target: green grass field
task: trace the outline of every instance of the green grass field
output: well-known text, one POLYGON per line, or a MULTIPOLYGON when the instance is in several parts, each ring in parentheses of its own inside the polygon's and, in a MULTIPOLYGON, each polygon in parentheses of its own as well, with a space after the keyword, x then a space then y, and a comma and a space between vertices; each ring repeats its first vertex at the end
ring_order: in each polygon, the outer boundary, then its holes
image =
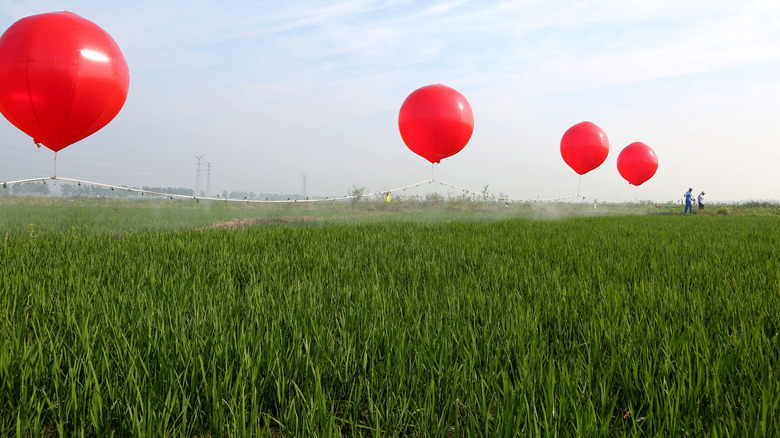
POLYGON ((348 205, 255 207, 238 205, 120 201, 5 201, 0 207, 0 431, 3 436, 371 436, 587 436, 776 435, 780 429, 780 215, 599 215, 541 213, 516 207, 501 209, 438 208, 434 210, 398 211, 386 206, 352 209, 348 205))

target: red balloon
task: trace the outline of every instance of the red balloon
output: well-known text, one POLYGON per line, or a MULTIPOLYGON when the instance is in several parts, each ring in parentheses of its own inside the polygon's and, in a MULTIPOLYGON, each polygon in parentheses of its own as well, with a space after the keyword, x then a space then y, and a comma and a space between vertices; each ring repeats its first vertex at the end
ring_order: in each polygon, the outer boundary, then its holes
POLYGON ((641 142, 634 142, 624 148, 619 155, 617 159, 617 167, 620 175, 632 185, 639 186, 651 178, 656 173, 658 166, 658 158, 654 151, 648 146, 641 142))
POLYGON ((591 122, 585 121, 573 126, 566 131, 561 139, 560 148, 561 155, 566 163, 577 173, 581 175, 585 174, 598 167, 606 160, 609 152, 609 142, 607 137, 603 130, 591 122))
POLYGON ((110 35, 94 23, 70 12, 54 12, 25 17, 16 22, 0 36, 0 112, 15 126, 32 137, 37 144, 42 144, 56 152, 94 133, 106 125, 118 114, 126 99, 129 86, 129 70, 121 51, 110 35))
POLYGON ((439 163, 441 159, 454 155, 463 149, 468 142, 473 132, 474 120, 471 108, 465 97, 459 92, 449 87, 439 84, 422 87, 416 90, 409 95, 401 107, 399 115, 399 128, 403 141, 412 151, 433 163, 439 163))

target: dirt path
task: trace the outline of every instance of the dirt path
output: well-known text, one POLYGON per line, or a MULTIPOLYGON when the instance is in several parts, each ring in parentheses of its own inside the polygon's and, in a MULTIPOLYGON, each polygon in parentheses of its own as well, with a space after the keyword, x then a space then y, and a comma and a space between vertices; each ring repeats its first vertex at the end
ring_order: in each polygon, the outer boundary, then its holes
POLYGON ((230 229, 234 229, 261 224, 287 224, 299 222, 305 222, 311 220, 312 218, 308 216, 302 216, 298 217, 278 218, 250 218, 242 219, 236 218, 221 222, 216 223, 205 227, 196 228, 197 231, 216 229, 222 229, 226 228, 230 229))

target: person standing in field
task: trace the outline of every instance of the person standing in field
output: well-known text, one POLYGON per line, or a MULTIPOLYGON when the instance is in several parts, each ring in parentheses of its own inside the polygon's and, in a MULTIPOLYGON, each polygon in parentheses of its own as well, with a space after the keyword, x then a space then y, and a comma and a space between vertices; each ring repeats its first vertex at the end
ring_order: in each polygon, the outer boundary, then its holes
POLYGON ((689 188, 687 192, 684 194, 685 204, 684 215, 690 211, 690 214, 693 214, 692 203, 692 188, 689 188))
POLYGON ((698 206, 699 210, 704 209, 703 199, 705 194, 706 193, 702 191, 698 196, 697 198, 698 206))

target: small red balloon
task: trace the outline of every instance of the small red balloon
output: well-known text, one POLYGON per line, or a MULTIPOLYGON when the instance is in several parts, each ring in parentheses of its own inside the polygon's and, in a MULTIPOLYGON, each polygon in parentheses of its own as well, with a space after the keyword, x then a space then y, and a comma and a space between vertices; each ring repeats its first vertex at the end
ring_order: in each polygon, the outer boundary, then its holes
POLYGON ((609 152, 609 142, 607 137, 603 130, 593 123, 588 121, 584 121, 573 126, 566 131, 561 139, 560 150, 563 160, 577 173, 581 175, 585 174, 598 167, 606 160, 609 152))
POLYGON ((56 152, 94 133, 106 125, 118 114, 126 99, 129 86, 129 70, 121 51, 111 36, 94 23, 70 12, 54 12, 25 17, 17 21, 0 36, 0 112, 15 126, 32 137, 34 141, 56 152))
POLYGON ((439 163, 441 159, 454 155, 463 149, 468 142, 473 132, 474 120, 471 108, 465 97, 459 92, 449 87, 439 84, 422 87, 416 90, 409 95, 401 107, 399 115, 399 129, 403 140, 409 149, 433 163, 439 163))
POLYGON ((658 158, 654 151, 647 145, 641 142, 634 142, 625 147, 618 156, 617 161, 617 167, 620 175, 632 185, 639 186, 648 180, 656 173, 658 166, 658 158))

